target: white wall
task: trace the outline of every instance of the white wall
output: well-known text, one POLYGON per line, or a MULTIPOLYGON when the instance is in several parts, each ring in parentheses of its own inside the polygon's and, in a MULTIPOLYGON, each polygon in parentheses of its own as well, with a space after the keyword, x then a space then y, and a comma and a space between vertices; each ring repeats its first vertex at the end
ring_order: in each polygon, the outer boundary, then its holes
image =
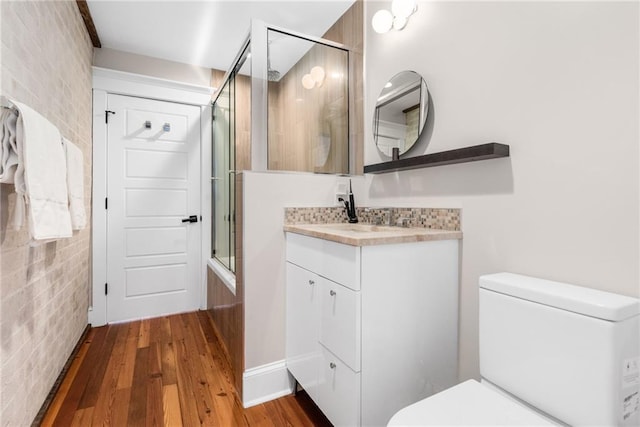
MULTIPOLYGON (((365 118, 372 117, 375 100, 385 81, 401 70, 414 70, 425 77, 433 102, 425 134, 411 156, 495 141, 511 145, 511 158, 365 177, 368 206, 388 205, 462 208, 462 255, 460 313, 460 378, 478 377, 478 277, 488 272, 511 271, 639 297, 639 247, 639 11, 638 2, 421 2, 404 31, 378 35, 370 27, 372 14, 390 3, 366 2, 365 118)), ((370 136, 365 139, 365 165, 382 161, 370 136)), ((371 135, 370 119, 365 120, 365 135, 371 135)))
MULTIPOLYGON (((349 178, 332 175, 318 175, 302 173, 254 172, 244 171, 244 217, 245 325, 245 370, 285 359, 285 235, 283 231, 285 207, 305 207, 332 206, 335 198, 335 188, 337 183, 348 183, 349 178)), ((353 190, 356 195, 356 205, 363 206, 357 196, 364 193, 364 179, 360 177, 352 177, 353 190)))

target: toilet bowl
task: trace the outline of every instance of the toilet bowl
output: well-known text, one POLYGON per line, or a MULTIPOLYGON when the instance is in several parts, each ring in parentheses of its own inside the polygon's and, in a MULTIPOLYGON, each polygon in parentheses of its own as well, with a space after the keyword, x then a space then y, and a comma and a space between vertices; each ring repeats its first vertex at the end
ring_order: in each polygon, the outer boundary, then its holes
POLYGON ((481 276, 479 293, 480 369, 482 383, 472 380, 467 381, 401 409, 389 421, 388 426, 471 425, 516 426, 574 425, 639 426, 640 419, 640 301, 634 298, 572 285, 508 273, 481 276))

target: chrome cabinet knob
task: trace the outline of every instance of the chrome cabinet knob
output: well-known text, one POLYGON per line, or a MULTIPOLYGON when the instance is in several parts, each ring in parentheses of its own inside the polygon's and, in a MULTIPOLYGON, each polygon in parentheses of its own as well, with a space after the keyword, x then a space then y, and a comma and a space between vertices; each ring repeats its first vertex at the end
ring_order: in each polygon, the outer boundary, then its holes
POLYGON ((330 290, 330 296, 335 296, 336 294, 337 293, 333 290, 330 290))
POLYGON ((309 285, 314 285, 315 283, 315 281, 313 280, 308 280, 309 285))
POLYGON ((151 121, 147 120, 148 121, 145 121, 144 125, 145 129, 151 129, 152 127, 151 121))
POLYGON ((331 368, 329 369, 334 369, 336 368, 336 364, 334 362, 330 362, 329 367, 331 368))
POLYGON ((163 127, 163 131, 166 132, 170 132, 171 128, 171 127, 170 123, 164 123, 163 127))

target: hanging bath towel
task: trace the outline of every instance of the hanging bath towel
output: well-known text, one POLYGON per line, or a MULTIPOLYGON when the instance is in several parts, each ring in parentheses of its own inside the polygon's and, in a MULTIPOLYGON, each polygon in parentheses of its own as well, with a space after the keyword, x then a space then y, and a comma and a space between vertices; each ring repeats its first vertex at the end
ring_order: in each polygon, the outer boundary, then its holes
POLYGON ((22 153, 18 150, 16 138, 16 124, 18 116, 17 112, 13 109, 9 108, 0 108, 0 183, 12 184, 19 166, 21 166, 21 157, 22 153))
POLYGON ((67 177, 67 183, 69 202, 69 208, 71 219, 72 229, 77 231, 86 227, 86 216, 84 202, 84 180, 83 153, 78 147, 63 137, 64 146, 66 153, 67 177))
POLYGON ((72 233, 67 194, 66 158, 59 130, 46 119, 26 105, 10 100, 19 113, 16 129, 17 146, 22 146, 22 157, 24 169, 24 183, 20 186, 16 179, 15 186, 18 197, 15 215, 16 225, 20 226, 23 219, 21 208, 26 207, 30 235, 33 241, 43 241, 71 237, 72 233))

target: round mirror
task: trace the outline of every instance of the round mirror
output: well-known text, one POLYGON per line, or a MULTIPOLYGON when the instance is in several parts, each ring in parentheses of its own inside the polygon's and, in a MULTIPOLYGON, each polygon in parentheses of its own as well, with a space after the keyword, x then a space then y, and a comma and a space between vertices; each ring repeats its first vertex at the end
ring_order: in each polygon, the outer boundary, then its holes
POLYGON ((428 93, 426 82, 418 73, 411 71, 404 71, 392 77, 386 84, 377 99, 373 122, 374 141, 381 152, 395 160, 412 148, 418 139, 426 121, 428 110, 428 93))

